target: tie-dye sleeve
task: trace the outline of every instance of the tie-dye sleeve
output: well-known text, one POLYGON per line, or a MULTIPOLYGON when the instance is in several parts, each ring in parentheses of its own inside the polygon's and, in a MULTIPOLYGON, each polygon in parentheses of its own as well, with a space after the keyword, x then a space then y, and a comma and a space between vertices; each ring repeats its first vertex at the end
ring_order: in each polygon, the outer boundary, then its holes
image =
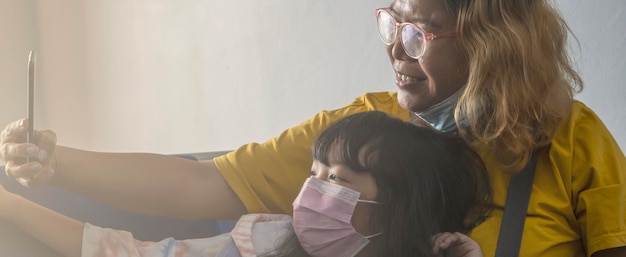
POLYGON ((136 240, 130 232, 126 231, 100 227, 86 223, 84 229, 81 256, 86 257, 175 257, 216 256, 231 239, 230 234, 224 234, 209 238, 178 240, 171 238, 167 238, 158 242, 142 241, 136 240))

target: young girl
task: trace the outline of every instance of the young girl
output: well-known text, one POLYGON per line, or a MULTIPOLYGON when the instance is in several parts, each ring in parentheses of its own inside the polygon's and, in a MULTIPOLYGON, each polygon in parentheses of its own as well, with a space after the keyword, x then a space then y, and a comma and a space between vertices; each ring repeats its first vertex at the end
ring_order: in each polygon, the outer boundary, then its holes
POLYGON ((463 140, 443 135, 426 128, 421 128, 379 112, 371 111, 348 116, 331 125, 318 136, 313 145, 313 160, 310 174, 293 204, 293 217, 277 214, 244 214, 231 233, 209 238, 185 240, 166 239, 159 242, 142 242, 135 240, 129 232, 103 228, 73 220, 32 203, 18 196, 0 190, 0 217, 13 223, 66 256, 278 256, 348 257, 389 256, 441 256, 482 257, 479 246, 464 234, 484 218, 490 198, 490 191, 484 167, 480 159, 463 140))

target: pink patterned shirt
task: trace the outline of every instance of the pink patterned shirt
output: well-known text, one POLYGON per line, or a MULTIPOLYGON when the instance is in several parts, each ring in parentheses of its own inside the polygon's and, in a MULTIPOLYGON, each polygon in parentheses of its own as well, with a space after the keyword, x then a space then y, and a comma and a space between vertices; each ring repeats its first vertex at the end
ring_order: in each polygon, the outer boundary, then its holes
POLYGON ((231 232, 208 238, 177 240, 173 238, 167 238, 157 242, 135 240, 131 232, 100 227, 86 223, 84 229, 81 256, 86 257, 208 257, 255 257, 259 254, 270 252, 280 246, 284 239, 293 235, 290 216, 279 214, 249 214, 241 217, 231 232))

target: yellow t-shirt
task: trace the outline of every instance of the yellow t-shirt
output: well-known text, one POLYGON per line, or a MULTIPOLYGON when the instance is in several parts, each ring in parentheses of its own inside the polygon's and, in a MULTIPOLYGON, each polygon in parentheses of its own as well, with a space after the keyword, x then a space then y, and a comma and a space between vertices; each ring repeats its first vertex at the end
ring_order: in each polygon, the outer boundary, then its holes
MULTIPOLYGON (((626 158, 607 129, 596 115, 582 103, 576 101, 573 105, 571 116, 562 122, 549 150, 539 156, 522 242, 520 256, 582 256, 589 256, 598 250, 626 246, 626 158)), ((409 113, 398 105, 396 93, 366 93, 344 108, 321 112, 307 121, 285 131, 281 135, 261 144, 253 143, 245 145, 237 150, 215 160, 216 165, 226 180, 243 202, 250 213, 262 213, 266 212, 291 214, 293 201, 306 177, 310 174, 311 156, 311 144, 318 133, 334 121, 351 114, 371 110, 382 111, 405 120, 409 120, 409 113)), ((510 177, 500 169, 488 149, 477 149, 487 166, 492 187, 494 208, 489 219, 472 231, 471 237, 478 241, 485 256, 494 256, 503 209, 510 177)))

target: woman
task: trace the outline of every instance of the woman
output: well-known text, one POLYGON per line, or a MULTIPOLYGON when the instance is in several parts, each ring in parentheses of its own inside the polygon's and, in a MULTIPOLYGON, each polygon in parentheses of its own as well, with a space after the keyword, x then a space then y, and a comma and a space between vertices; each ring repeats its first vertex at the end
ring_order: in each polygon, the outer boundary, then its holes
POLYGON ((486 171, 479 157, 464 141, 422 128, 373 110, 349 116, 338 121, 321 133, 313 145, 313 161, 311 173, 293 203, 293 221, 288 215, 266 214, 251 214, 242 216, 232 233, 209 238, 178 241, 170 238, 157 242, 143 242, 135 240, 129 232, 102 228, 60 215, 7 192, 0 185, 0 218, 10 221, 66 256, 143 256, 147 257, 166 256, 186 257, 199 256, 315 256, 319 257, 378 256, 432 256, 433 252, 458 257, 482 257, 479 246, 461 232, 469 232, 486 215, 490 194, 486 171), (285 241, 282 247, 275 247, 275 243, 285 241))
POLYGON ((248 212, 291 213, 290 200, 297 194, 300 183, 306 178, 310 154, 309 146, 315 136, 329 124, 347 115, 370 110, 379 110, 399 118, 427 125, 446 133, 457 134, 472 144, 482 157, 487 167, 494 192, 494 215, 470 234, 481 246, 484 256, 493 256, 505 198, 511 174, 518 172, 528 162, 531 152, 538 151, 538 161, 521 248, 520 256, 626 256, 626 205, 622 199, 626 193, 626 158, 600 119, 587 107, 572 98, 574 93, 582 88, 582 82, 570 63, 566 48, 567 26, 555 9, 545 0, 514 1, 506 0, 394 0, 390 7, 377 12, 379 29, 396 76, 397 93, 368 93, 343 108, 323 112, 263 144, 248 144, 225 156, 199 165, 156 155, 132 155, 88 152, 55 145, 54 133, 40 131, 38 146, 18 142, 26 127, 13 123, 6 128, 2 141, 2 155, 9 177, 28 179, 24 184, 33 185, 47 183, 71 190, 138 212, 188 218, 234 218, 248 212), (23 164, 12 161, 28 156, 43 155, 42 161, 23 164), (175 183, 167 179, 171 169, 176 169, 179 180, 175 183), (155 197, 172 204, 167 207, 147 201, 155 197), (111 192, 109 184, 124 189, 111 192), (107 162, 115 157, 115 164, 107 162), (51 177, 52 169, 58 173, 51 177))

